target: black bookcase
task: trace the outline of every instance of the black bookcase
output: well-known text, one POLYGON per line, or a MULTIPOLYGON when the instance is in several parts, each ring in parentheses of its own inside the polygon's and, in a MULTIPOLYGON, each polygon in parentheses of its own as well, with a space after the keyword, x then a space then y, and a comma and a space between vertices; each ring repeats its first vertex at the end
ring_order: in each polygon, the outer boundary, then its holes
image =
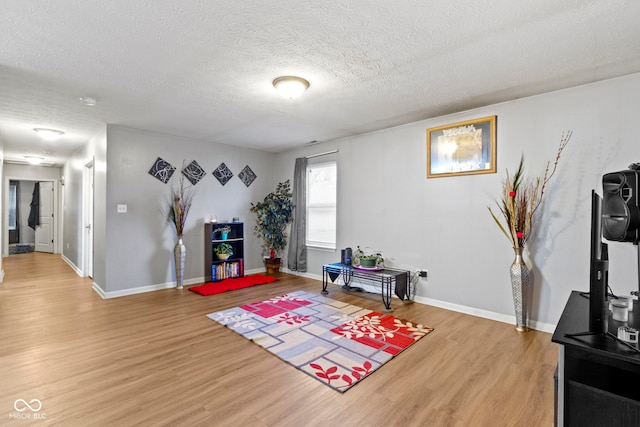
POLYGON ((244 277, 244 224, 241 222, 232 222, 230 223, 205 223, 204 256, 204 270, 205 282, 213 282, 222 280, 226 278, 244 277), (219 245, 223 243, 227 243, 231 245, 233 249, 233 254, 225 260, 220 260, 213 250, 219 245), (222 231, 226 228, 230 231, 225 236, 222 231))

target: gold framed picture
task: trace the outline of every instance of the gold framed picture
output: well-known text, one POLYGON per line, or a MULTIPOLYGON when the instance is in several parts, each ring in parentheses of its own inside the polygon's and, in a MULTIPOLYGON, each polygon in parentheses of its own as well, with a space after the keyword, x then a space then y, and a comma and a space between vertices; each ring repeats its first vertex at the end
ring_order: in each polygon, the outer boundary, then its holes
POLYGON ((496 115, 427 129, 427 178, 477 174, 496 173, 496 115))

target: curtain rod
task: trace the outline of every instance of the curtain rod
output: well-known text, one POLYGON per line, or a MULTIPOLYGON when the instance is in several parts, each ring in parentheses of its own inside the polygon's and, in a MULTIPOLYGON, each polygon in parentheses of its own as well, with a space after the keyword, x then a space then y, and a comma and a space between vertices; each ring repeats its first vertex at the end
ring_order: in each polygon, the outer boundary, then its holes
POLYGON ((304 157, 307 159, 313 158, 330 154, 332 154, 336 153, 340 150, 336 149, 334 150, 325 152, 317 154, 311 155, 304 157))

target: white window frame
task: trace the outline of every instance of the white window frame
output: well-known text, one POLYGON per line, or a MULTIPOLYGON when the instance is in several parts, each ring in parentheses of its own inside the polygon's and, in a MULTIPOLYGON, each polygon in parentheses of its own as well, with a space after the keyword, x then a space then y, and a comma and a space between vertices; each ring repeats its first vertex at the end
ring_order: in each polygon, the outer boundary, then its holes
POLYGON ((17 210, 17 185, 14 183, 9 183, 9 197, 8 220, 8 229, 12 231, 17 229, 17 225, 17 214, 16 216, 17 210))
POLYGON ((305 213, 307 220, 305 243, 307 247, 312 248, 330 250, 335 250, 337 243, 337 161, 330 161, 328 162, 318 163, 312 164, 308 164, 306 172, 307 173, 306 188, 307 200, 306 213, 305 213), (314 204, 310 203, 311 197, 310 198, 311 191, 310 187, 311 181, 309 177, 313 169, 318 169, 323 168, 333 166, 336 171, 336 199, 331 203, 320 203, 314 204), (333 241, 314 241, 309 239, 309 232, 311 228, 309 210, 316 208, 331 208, 332 206, 335 211, 336 219, 336 231, 333 237, 333 241))

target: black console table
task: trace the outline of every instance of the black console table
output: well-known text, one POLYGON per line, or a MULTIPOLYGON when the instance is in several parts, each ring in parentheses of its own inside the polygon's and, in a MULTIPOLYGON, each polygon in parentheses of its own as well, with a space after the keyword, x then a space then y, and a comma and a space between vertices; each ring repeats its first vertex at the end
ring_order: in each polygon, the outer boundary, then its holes
MULTIPOLYGON (((587 331, 589 327, 589 299, 578 292, 573 290, 551 340, 559 345, 558 378, 556 398, 557 418, 556 426, 617 426, 640 426, 640 354, 609 337, 602 335, 594 335, 571 337, 566 335, 587 331)), ((614 321, 609 313, 607 328, 616 337, 618 326, 629 326, 640 330, 640 305, 635 301, 634 309, 629 313, 629 322, 614 321)))
POLYGON ((323 265, 323 283, 322 294, 328 294, 327 287, 329 281, 335 282, 338 277, 342 276, 344 283, 343 289, 350 291, 354 291, 363 292, 362 288, 355 287, 351 286, 351 282, 355 279, 364 283, 379 286, 381 287, 382 300, 386 311, 391 311, 391 306, 392 290, 402 300, 410 300, 412 295, 410 289, 410 271, 406 270, 387 268, 376 270, 367 270, 340 263, 323 265))

